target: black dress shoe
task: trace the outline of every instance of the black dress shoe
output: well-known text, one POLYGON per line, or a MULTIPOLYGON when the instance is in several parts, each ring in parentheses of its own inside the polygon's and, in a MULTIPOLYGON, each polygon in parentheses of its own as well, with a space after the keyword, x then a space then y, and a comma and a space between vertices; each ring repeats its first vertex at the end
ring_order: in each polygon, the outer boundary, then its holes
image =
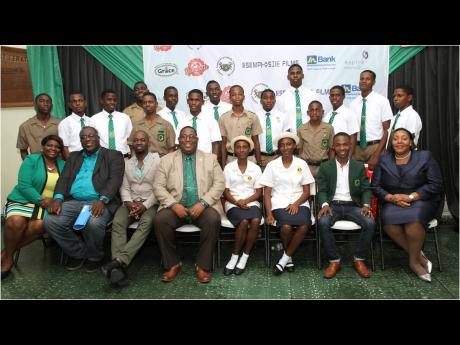
POLYGON ((295 271, 295 267, 293 263, 287 263, 285 267, 285 271, 289 272, 293 272, 295 271))
POLYGON ((226 267, 224 269, 224 273, 223 271, 224 275, 225 275, 227 276, 232 274, 234 271, 234 269, 230 269, 226 267))
POLYGON ((276 264, 273 268, 273 274, 276 275, 280 275, 284 272, 284 268, 279 264, 276 264))
POLYGON ((112 270, 110 276, 110 280, 112 284, 116 284, 119 283, 127 278, 127 274, 124 268, 122 267, 118 267, 113 269, 112 270))
POLYGON ((120 267, 122 265, 118 262, 119 261, 115 259, 106 264, 101 267, 101 270, 106 277, 109 278, 110 278, 111 272, 114 268, 120 267))
POLYGON ((234 269, 234 274, 237 275, 241 275, 245 270, 245 268, 241 269, 237 267, 234 269))
POLYGON ((8 270, 3 272, 1 272, 1 280, 5 279, 11 272, 11 269, 8 270))

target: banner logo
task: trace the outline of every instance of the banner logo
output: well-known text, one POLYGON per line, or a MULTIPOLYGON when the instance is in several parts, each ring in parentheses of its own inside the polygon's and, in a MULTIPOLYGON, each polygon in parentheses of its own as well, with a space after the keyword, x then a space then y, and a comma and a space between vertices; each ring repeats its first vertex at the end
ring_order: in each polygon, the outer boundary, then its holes
POLYGON ((174 64, 168 63, 167 63, 156 66, 155 65, 154 72, 157 76, 164 77, 168 77, 178 73, 178 66, 174 64))
POLYGON ((233 59, 229 57, 224 57, 220 59, 219 59, 216 67, 219 74, 228 76, 232 74, 235 70, 235 63, 233 59))
POLYGON ((353 84, 343 84, 341 85, 344 89, 346 94, 349 95, 358 95, 360 94, 360 90, 359 85, 353 84))
POLYGON ((225 86, 222 90, 222 95, 221 93, 220 100, 222 101, 230 104, 231 103, 230 100, 229 89, 230 91, 231 86, 225 86))
POLYGON ((367 59, 369 55, 369 53, 368 52, 364 50, 362 53, 362 55, 363 59, 367 59))
POLYGON ((198 58, 193 58, 195 59, 190 60, 186 69, 185 67, 185 74, 188 76, 201 76, 209 67, 203 60, 198 58))
POLYGON ((307 56, 307 63, 308 65, 317 64, 317 56, 315 55, 309 55, 311 56, 307 56))
POLYGON ((201 45, 187 45, 188 48, 192 50, 198 50, 202 47, 204 46, 201 45))
POLYGON ((267 84, 262 83, 258 83, 252 88, 251 92, 251 96, 252 100, 256 103, 260 103, 261 94, 265 89, 269 88, 267 84))
POLYGON ((171 50, 172 46, 173 45, 154 45, 153 47, 155 51, 160 52, 165 52, 171 50))

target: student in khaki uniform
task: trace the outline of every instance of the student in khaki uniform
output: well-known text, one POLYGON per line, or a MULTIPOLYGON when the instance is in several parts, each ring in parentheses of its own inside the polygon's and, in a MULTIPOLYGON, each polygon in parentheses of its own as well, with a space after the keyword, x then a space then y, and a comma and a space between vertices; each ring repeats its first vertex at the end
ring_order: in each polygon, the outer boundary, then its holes
MULTIPOLYGON (((122 112, 126 114, 130 117, 133 127, 136 122, 143 120, 145 116, 144 110, 142 106, 143 102, 143 96, 146 92, 150 92, 147 86, 143 81, 139 81, 134 84, 133 92, 134 90, 135 102, 127 107, 122 112)), ((161 107, 157 106, 157 112, 161 110, 161 107)))
POLYGON ((20 125, 17 140, 17 148, 20 149, 21 158, 24 160, 27 154, 40 153, 42 149, 41 140, 49 135, 58 135, 58 128, 60 120, 51 115, 52 105, 52 99, 47 93, 41 93, 35 97, 35 105, 36 115, 32 117, 20 125))
POLYGON ((331 149, 333 144, 334 130, 331 124, 321 122, 324 111, 322 105, 319 101, 312 101, 308 107, 308 115, 311 117, 309 121, 298 128, 298 135, 300 140, 299 147, 299 156, 306 161, 313 176, 316 178, 321 163, 333 158, 334 158, 334 151, 331 149))
POLYGON ((129 139, 128 140, 129 145, 131 146, 132 154, 134 154, 132 146, 133 138, 134 133, 139 130, 145 131, 149 136, 149 152, 158 152, 161 157, 175 150, 175 131, 171 124, 156 113, 157 105, 157 99, 155 94, 148 92, 143 95, 143 108, 146 114, 143 119, 134 124, 133 130, 129 139))
POLYGON ((261 161, 260 145, 258 135, 263 132, 258 118, 256 114, 243 108, 243 102, 245 98, 244 93, 244 89, 239 85, 233 85, 229 92, 232 105, 232 110, 225 113, 219 119, 219 125, 222 138, 222 165, 224 168, 226 164, 236 159, 231 145, 231 141, 238 136, 244 135, 251 138, 254 144, 254 148, 255 160, 253 155, 248 157, 248 159, 260 165, 261 161))

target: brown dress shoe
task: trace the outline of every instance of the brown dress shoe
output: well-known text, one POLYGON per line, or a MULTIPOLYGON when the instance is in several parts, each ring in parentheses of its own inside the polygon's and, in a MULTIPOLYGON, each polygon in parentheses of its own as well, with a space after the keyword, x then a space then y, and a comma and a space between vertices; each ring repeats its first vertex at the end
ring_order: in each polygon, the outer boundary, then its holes
POLYGON ((161 277, 161 281, 166 282, 170 282, 174 280, 179 272, 181 271, 181 263, 178 263, 170 268, 168 271, 164 272, 162 276, 161 277))
POLYGON ((361 277, 368 278, 370 277, 370 273, 367 267, 364 262, 365 261, 360 260, 356 260, 353 262, 353 266, 354 268, 358 273, 361 277))
POLYGON ((211 278, 211 273, 209 272, 207 272, 198 266, 196 266, 196 270, 197 278, 200 283, 206 283, 210 282, 211 278))
POLYGON ((334 277, 336 274, 341 268, 341 263, 339 262, 330 262, 328 267, 327 267, 323 273, 323 275, 324 277, 329 279, 334 277))

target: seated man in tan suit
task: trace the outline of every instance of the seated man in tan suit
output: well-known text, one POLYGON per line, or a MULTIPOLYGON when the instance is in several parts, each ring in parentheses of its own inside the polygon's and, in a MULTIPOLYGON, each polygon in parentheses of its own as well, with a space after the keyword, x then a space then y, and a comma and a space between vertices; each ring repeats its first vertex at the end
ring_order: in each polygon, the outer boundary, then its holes
POLYGON ((160 162, 160 158, 158 153, 149 152, 149 136, 145 131, 139 130, 133 133, 132 145, 134 152, 133 157, 126 162, 123 183, 120 189, 121 197, 123 204, 116 212, 113 220, 111 242, 112 261, 101 267, 102 271, 114 286, 124 286, 128 284, 126 269, 142 246, 147 238, 153 226, 153 220, 158 207, 158 203, 153 192, 153 184, 156 171, 160 162), (128 226, 138 220, 138 225, 128 242, 127 237, 128 226))
POLYGON ((220 198, 225 188, 224 176, 215 155, 197 150, 198 138, 195 130, 191 126, 186 126, 179 132, 179 149, 162 157, 159 167, 156 173, 154 185, 154 193, 160 204, 158 213, 154 220, 155 232, 162 255, 162 259, 166 272, 162 275, 161 280, 167 282, 173 281, 181 269, 180 259, 176 252, 175 239, 175 230, 185 224, 192 223, 201 229, 200 238, 200 247, 196 262, 196 271, 198 280, 202 283, 208 283, 211 279, 212 258, 215 248, 220 227, 221 216, 223 212, 220 198))

